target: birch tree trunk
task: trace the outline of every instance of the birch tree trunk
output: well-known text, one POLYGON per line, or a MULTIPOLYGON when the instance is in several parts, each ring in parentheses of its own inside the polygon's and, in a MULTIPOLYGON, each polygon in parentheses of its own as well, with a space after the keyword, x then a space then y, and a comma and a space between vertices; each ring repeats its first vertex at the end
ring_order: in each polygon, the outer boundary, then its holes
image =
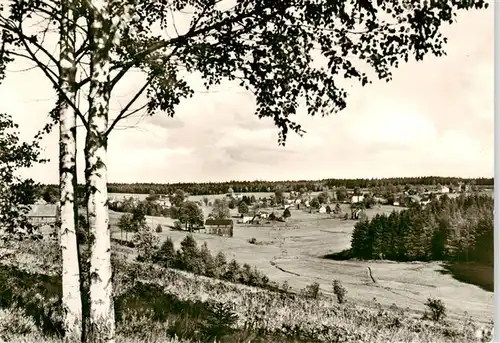
POLYGON ((90 250, 90 278, 89 301, 90 315, 89 342, 106 342, 110 343, 115 341, 115 324, 112 281, 111 251, 107 197, 107 141, 106 132, 108 124, 108 117, 110 93, 110 62, 107 50, 110 38, 110 28, 109 5, 108 1, 90 0, 92 13, 90 44, 92 51, 90 72, 91 76, 89 99, 89 112, 86 142, 86 172, 88 191, 88 207, 89 229, 91 243, 90 250))
MULTIPOLYGON (((60 183, 60 245, 62 256, 62 302, 64 318, 65 342, 77 342, 82 340, 82 301, 80 289, 80 271, 76 231, 77 223, 77 205, 75 197, 75 191, 77 183, 76 174, 76 114, 66 101, 61 101, 59 109, 60 133, 60 150, 59 161, 60 183)), ((72 102, 76 98, 74 86, 76 72, 75 57, 75 33, 71 28, 74 22, 72 6, 72 0, 62 0, 62 6, 63 14, 61 22, 60 55, 61 73, 61 89, 72 102)))

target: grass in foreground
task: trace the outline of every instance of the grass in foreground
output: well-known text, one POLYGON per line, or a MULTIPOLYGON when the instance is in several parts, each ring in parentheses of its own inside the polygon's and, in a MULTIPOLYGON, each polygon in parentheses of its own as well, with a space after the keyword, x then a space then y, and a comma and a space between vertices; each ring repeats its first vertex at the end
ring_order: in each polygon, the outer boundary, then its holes
MULTIPOLYGON (((145 263, 127 262, 120 256, 114 256, 115 277, 114 282, 117 320, 118 342, 248 342, 469 342, 480 341, 476 336, 477 327, 470 319, 461 325, 412 318, 396 307, 389 309, 363 309, 351 303, 338 304, 334 298, 323 296, 313 299, 294 294, 285 294, 198 276, 145 263)), ((0 269, 0 340, 11 342, 60 342, 60 295, 61 287, 56 252, 45 244, 24 242, 15 247, 17 253, 1 260, 0 269)))

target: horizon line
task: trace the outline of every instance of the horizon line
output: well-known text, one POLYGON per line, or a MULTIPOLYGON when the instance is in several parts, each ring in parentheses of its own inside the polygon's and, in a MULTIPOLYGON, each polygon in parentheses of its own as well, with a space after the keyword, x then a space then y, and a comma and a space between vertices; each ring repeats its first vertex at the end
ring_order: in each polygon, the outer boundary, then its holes
MULTIPOLYGON (((337 181, 382 181, 402 179, 428 179, 435 178, 465 180, 494 180, 494 177, 487 177, 483 176, 479 177, 441 176, 433 175, 427 175, 425 176, 408 176, 386 177, 345 178, 334 178, 312 179, 299 179, 277 180, 263 180, 259 179, 249 180, 237 180, 215 181, 195 181, 173 182, 154 182, 148 181, 130 182, 108 181, 106 185, 121 184, 126 184, 130 185, 135 184, 162 185, 200 184, 214 184, 237 183, 264 182, 270 183, 303 182, 314 182, 337 181)), ((39 183, 42 185, 58 185, 58 183, 39 183)), ((77 185, 83 185, 85 184, 79 183, 77 185)))

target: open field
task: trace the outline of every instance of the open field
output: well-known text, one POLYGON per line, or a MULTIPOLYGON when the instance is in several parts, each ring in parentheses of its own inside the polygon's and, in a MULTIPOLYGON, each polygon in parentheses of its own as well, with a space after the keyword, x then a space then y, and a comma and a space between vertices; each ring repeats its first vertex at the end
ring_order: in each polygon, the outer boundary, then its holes
MULTIPOLYGON (((422 262, 402 263, 387 261, 336 261, 325 259, 325 255, 341 251, 350 247, 350 240, 355 221, 331 218, 325 214, 312 214, 299 210, 292 210, 292 217, 285 223, 258 226, 235 223, 234 238, 223 238, 218 236, 203 234, 194 234, 195 238, 199 244, 206 242, 210 250, 214 252, 223 251, 229 259, 234 258, 239 262, 254 265, 272 280, 280 283, 286 281, 295 289, 300 289, 313 282, 318 282, 323 292, 330 293, 332 279, 339 279, 348 290, 348 298, 357 303, 364 304, 372 303, 374 298, 383 305, 393 304, 419 312, 424 310, 424 303, 428 297, 436 297, 442 299, 449 310, 450 316, 457 319, 463 317, 466 312, 478 321, 487 322, 493 318, 493 293, 484 290, 477 286, 460 282, 439 262, 426 263, 422 262), (372 282, 366 267, 370 267, 376 283, 372 282), (258 244, 249 244, 248 239, 255 237, 258 244)), ((168 237, 172 238, 177 248, 187 233, 165 229, 159 235, 162 241, 168 237)), ((389 213, 401 207, 381 206, 367 211, 368 218, 378 213, 389 213)), ((173 220, 169 218, 147 217, 152 224, 172 225, 173 220)), ((121 214, 110 212, 110 216, 114 237, 119 238, 121 234, 114 225, 121 214)), ((211 209, 203 207, 206 216, 211 209)), ((344 212, 349 211, 348 206, 343 205, 344 212)))

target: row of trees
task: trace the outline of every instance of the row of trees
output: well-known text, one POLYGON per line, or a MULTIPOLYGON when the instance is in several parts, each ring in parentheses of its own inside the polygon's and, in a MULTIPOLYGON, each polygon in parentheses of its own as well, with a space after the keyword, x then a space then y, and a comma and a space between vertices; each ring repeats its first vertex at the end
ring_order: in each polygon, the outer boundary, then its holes
POLYGON ((445 195, 438 200, 433 201, 423 209, 417 206, 400 212, 394 212, 389 215, 381 214, 377 215, 369 221, 363 220, 357 223, 353 232, 351 244, 351 252, 353 257, 367 259, 383 258, 400 261, 420 260, 424 261, 435 260, 468 261, 475 261, 487 264, 493 264, 493 199, 488 196, 475 195, 471 196, 462 196, 451 199, 445 195))
POLYGON ((166 208, 159 204, 154 202, 145 200, 141 201, 134 200, 133 198, 129 198, 119 202, 110 201, 108 206, 110 210, 117 212, 127 212, 140 211, 146 215, 153 216, 163 216, 167 217, 171 215, 171 210, 168 208, 166 208))
POLYGON ((171 116, 181 100, 193 96, 194 90, 186 80, 186 74, 195 73, 202 78, 207 89, 225 80, 236 81, 255 95, 257 115, 261 118, 270 118, 279 129, 279 143, 284 144, 290 131, 303 134, 304 130, 292 119, 302 98, 309 114, 327 114, 345 109, 347 94, 339 85, 338 78, 353 79, 366 86, 374 76, 387 81, 392 78, 391 70, 413 55, 418 61, 430 53, 441 57, 446 40, 440 33, 441 25, 450 20, 458 9, 484 8, 484 1, 426 2, 356 2, 353 7, 349 2, 273 1, 239 1, 233 6, 221 6, 220 1, 201 1, 181 0, 168 3, 151 1, 79 0, 45 0, 35 1, 13 0, 0 5, 0 81, 6 76, 7 65, 15 60, 28 60, 44 75, 56 91, 57 99, 44 132, 50 132, 55 124, 59 124, 59 197, 61 217, 60 237, 63 265, 63 282, 64 332, 66 341, 87 340, 95 342, 115 342, 115 324, 112 291, 111 251, 107 199, 107 149, 109 136, 120 121, 144 110, 149 116, 160 110, 171 116), (89 275, 82 275, 76 234, 77 222, 76 186, 76 133, 80 129, 86 132, 84 151, 85 167, 85 200, 87 209, 90 257, 89 275), (117 99, 116 88, 131 72, 142 77, 131 97, 113 117, 110 102, 117 99), (89 304, 81 296, 80 283, 82 277, 88 280, 89 304), (187 14, 192 15, 180 31, 174 21, 187 14), (325 65, 311 63, 318 53, 325 57, 325 65), (373 74, 362 71, 361 59, 373 74), (81 311, 88 305, 90 311, 81 311))
POLYGON ((350 189, 359 188, 368 188, 392 186, 399 186, 404 187, 409 185, 414 186, 456 185, 463 183, 480 186, 493 186, 493 178, 467 178, 430 176, 431 177, 367 179, 331 179, 304 181, 232 181, 216 183, 185 183, 165 184, 143 183, 126 184, 120 183, 112 183, 108 185, 108 191, 112 193, 148 194, 152 191, 158 194, 169 194, 179 188, 192 195, 213 195, 226 193, 230 187, 237 193, 262 192, 274 192, 280 188, 286 192, 294 191, 298 192, 302 189, 313 192, 317 192, 321 191, 326 187, 332 188, 337 187, 345 187, 350 189))
MULTIPOLYGON (((166 267, 188 271, 197 274, 237 283, 260 287, 265 287, 269 284, 269 279, 255 268, 251 268, 248 264, 239 265, 235 260, 228 261, 224 253, 220 252, 215 256, 212 255, 208 248, 206 243, 198 247, 197 243, 191 235, 187 235, 185 239, 181 242, 181 246, 179 250, 175 250, 173 242, 170 237, 163 243, 159 249, 154 252, 151 256, 152 261, 166 267)), ((141 261, 146 257, 140 256, 141 261)))

